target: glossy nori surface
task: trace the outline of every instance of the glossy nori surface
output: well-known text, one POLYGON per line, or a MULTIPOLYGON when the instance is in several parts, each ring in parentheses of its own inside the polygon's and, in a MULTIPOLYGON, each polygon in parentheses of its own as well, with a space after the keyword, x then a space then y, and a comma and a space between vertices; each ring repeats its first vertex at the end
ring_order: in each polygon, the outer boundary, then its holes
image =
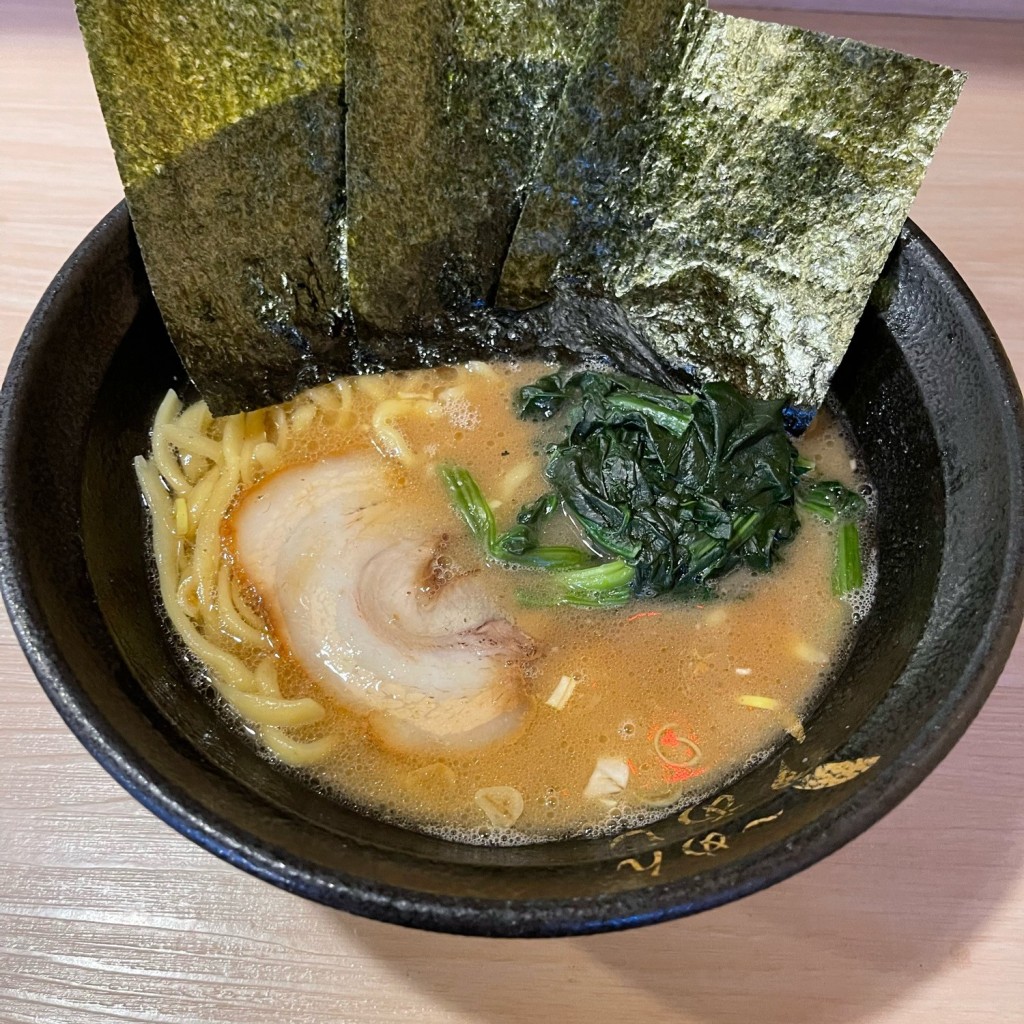
POLYGON ((418 331, 434 318, 500 304, 521 308, 551 297, 560 286, 618 300, 632 324, 666 360, 765 397, 785 395, 808 407, 820 401, 915 193, 963 82, 959 72, 861 43, 710 12, 701 0, 604 0, 591 6, 566 0, 527 4, 514 0, 347 0, 211 2, 185 8, 169 0, 76 0, 94 78, 151 283, 166 326, 193 380, 216 414, 268 405, 335 374, 352 360, 355 333, 418 331))
POLYGON ((336 359, 344 357, 349 326, 345 247, 344 84, 345 50, 343 0, 306 0, 302 2, 213 0, 184 5, 175 0, 76 0, 95 84, 151 283, 169 331, 193 378, 216 414, 278 402, 330 373, 336 359))
POLYGON ((991 328, 960 279, 916 227, 906 226, 886 280, 887 309, 869 308, 833 384, 830 401, 852 430, 877 489, 879 588, 847 662, 808 723, 806 743, 787 746, 712 800, 635 835, 506 849, 458 846, 361 817, 266 762, 191 684, 167 637, 147 581, 144 519, 131 469, 131 456, 146 450, 149 420, 164 389, 186 381, 156 313, 125 209, 119 206, 79 248, 43 298, 12 361, 0 402, 0 582, 17 634, 45 690, 76 735, 114 777, 165 821, 220 857, 293 892, 356 913, 423 928, 496 936, 552 936, 629 927, 701 911, 779 881, 838 848, 888 811, 921 781, 961 735, 996 681, 1020 626, 1024 593, 1024 427, 1019 390, 991 328))
POLYGON ((702 0, 629 0, 623 3, 599 3, 572 66, 548 140, 540 157, 501 277, 496 301, 512 308, 528 308, 550 298, 553 284, 563 279, 584 290, 614 294, 614 283, 632 247, 643 243, 656 210, 645 201, 643 175, 645 157, 655 148, 665 126, 659 114, 664 92, 685 61, 686 52, 706 9, 702 0))
POLYGON ((601 12, 569 83, 503 271, 499 299, 517 307, 544 298, 557 281, 616 298, 653 347, 678 364, 695 367, 704 379, 725 379, 765 399, 787 394, 802 405, 819 405, 902 224, 964 82, 962 73, 896 52, 788 26, 737 18, 676 0, 658 0, 633 17, 626 4, 601 12))
POLYGON ((564 0, 527 5, 514 0, 400 0, 387 4, 366 0, 346 2, 347 62, 346 66, 349 277, 353 310, 360 321, 383 330, 397 331, 447 310, 465 310, 492 298, 526 189, 552 123, 562 89, 591 10, 590 5, 564 0))

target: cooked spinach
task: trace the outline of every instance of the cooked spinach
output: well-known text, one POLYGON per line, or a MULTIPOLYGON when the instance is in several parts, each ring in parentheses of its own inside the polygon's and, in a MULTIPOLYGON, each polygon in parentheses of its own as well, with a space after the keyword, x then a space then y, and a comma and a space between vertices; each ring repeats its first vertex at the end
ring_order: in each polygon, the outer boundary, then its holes
POLYGON ((866 509, 866 504, 862 498, 837 481, 831 480, 822 480, 808 483, 796 492, 797 503, 800 507, 830 523, 859 515, 866 509))
MULTIPOLYGON (((493 512, 472 475, 464 468, 444 465, 439 472, 452 505, 462 518, 472 534, 482 545, 488 556, 504 563, 544 569, 570 569, 588 565, 595 560, 587 553, 568 546, 541 546, 536 540, 536 515, 499 536, 493 512)), ((553 506, 544 506, 547 512, 553 511, 553 506)))
POLYGON ((617 607, 627 603, 634 597, 631 587, 635 573, 635 569, 620 559, 579 568, 553 571, 530 581, 530 585, 521 588, 517 595, 521 603, 528 606, 571 605, 593 608, 604 607, 617 607))
POLYGON ((836 537, 836 556, 832 579, 832 589, 834 594, 841 596, 863 586, 863 577, 858 528, 855 521, 847 521, 840 524, 836 537))
POLYGON ((440 471, 453 504, 490 557, 505 563, 551 570, 521 597, 529 603, 572 603, 596 606, 620 604, 632 597, 705 594, 708 582, 742 565, 763 573, 770 570, 782 547, 799 529, 798 508, 832 523, 840 520, 834 589, 840 594, 861 585, 859 543, 855 519, 865 508, 864 500, 837 481, 811 479, 812 463, 800 457, 784 427, 784 400, 766 401, 746 396, 729 383, 709 383, 692 392, 679 392, 623 373, 571 370, 554 373, 520 389, 516 402, 519 416, 533 420, 564 420, 565 437, 549 445, 545 474, 552 490, 519 511, 515 526, 499 535, 491 510, 468 471, 448 466, 440 471), (589 549, 610 560, 594 565, 595 558, 573 547, 544 547, 538 538, 544 520, 562 511, 575 523, 589 549))
POLYGON ((568 604, 586 607, 611 607, 626 603, 633 596, 629 587, 634 575, 634 569, 619 560, 599 562, 590 554, 570 546, 547 546, 537 543, 537 528, 540 520, 554 512, 557 506, 555 496, 545 496, 520 511, 516 526, 502 534, 498 533, 493 511, 472 475, 465 468, 445 465, 438 471, 452 505, 489 557, 507 565, 548 570, 541 579, 532 579, 518 593, 522 604, 537 606, 568 604))
POLYGON ((764 401, 743 394, 728 383, 709 383, 693 393, 679 393, 624 374, 560 371, 519 390, 518 413, 532 419, 565 418, 565 439, 549 446, 546 476, 553 488, 545 508, 557 501, 579 527, 590 547, 634 566, 633 592, 640 596, 701 591, 707 582, 743 564, 757 571, 769 571, 781 547, 798 531, 797 502, 829 521, 854 516, 864 509, 862 499, 837 482, 805 480, 810 464, 800 458, 784 427, 784 401, 764 401))

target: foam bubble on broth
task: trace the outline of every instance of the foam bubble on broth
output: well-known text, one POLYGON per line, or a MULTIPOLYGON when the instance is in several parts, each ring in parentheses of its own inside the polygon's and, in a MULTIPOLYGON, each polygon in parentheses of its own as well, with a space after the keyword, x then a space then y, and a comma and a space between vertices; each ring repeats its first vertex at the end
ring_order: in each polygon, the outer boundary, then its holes
MULTIPOLYGON (((774 572, 761 578, 742 571, 721 582, 717 599, 704 605, 661 599, 635 602, 613 610, 520 608, 514 595, 526 572, 483 565, 480 550, 450 508, 435 473, 441 459, 469 468, 488 497, 502 492, 498 529, 507 528, 520 505, 545 492, 542 426, 517 420, 510 404, 514 390, 551 369, 537 363, 472 370, 449 367, 351 380, 344 413, 313 412, 281 449, 281 468, 353 451, 372 452, 388 462, 394 497, 416 519, 447 535, 442 572, 478 572, 519 628, 536 640, 539 654, 530 663, 506 665, 509 683, 526 687, 529 705, 524 730, 508 742, 461 754, 397 754, 380 745, 366 717, 352 713, 317 686, 279 644, 278 683, 284 698, 312 696, 325 706, 324 721, 294 731, 298 738, 337 737, 331 759, 300 774, 360 809, 406 826, 459 842, 518 844, 639 827, 707 796, 766 757, 786 736, 783 720, 767 712, 738 705, 742 694, 759 694, 780 702, 798 718, 804 717, 847 648, 852 622, 869 607, 875 565, 865 557, 865 586, 847 603, 831 596, 832 532, 826 525, 807 519, 774 572), (473 800, 478 789, 513 786, 525 799, 521 818, 510 828, 491 827, 473 800), (581 796, 600 757, 629 761, 629 783, 612 807, 581 796), (401 394, 410 398, 388 423, 401 437, 403 452, 387 456, 374 433, 373 410, 401 394), (698 745, 702 762, 688 771, 681 755, 674 769, 658 756, 651 737, 668 724, 677 746, 698 745), (545 703, 564 675, 575 680, 571 694, 560 711, 545 703), (532 471, 509 489, 510 472, 527 461, 532 471), (801 644, 825 655, 820 665, 795 653, 801 644)), ((816 460, 822 473, 855 486, 864 482, 852 468, 850 445, 826 413, 799 443, 801 453, 816 460)), ((225 532, 225 558, 230 556, 230 529, 225 532)))

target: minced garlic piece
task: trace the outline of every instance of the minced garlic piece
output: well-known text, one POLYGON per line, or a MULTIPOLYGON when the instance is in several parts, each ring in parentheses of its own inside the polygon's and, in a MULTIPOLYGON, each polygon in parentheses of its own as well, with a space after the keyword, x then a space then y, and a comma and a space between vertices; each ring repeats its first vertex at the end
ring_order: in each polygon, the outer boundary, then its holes
POLYGON ((545 702, 549 706, 559 711, 563 710, 571 697, 576 685, 576 679, 567 675, 563 675, 555 688, 545 702))
POLYGON ((610 802, 608 798, 615 796, 625 789, 629 780, 630 770, 626 761, 618 758, 599 758, 593 772, 583 793, 584 798, 591 799, 599 799, 605 802, 610 802))
POLYGON ((519 819, 524 809, 524 800, 520 792, 512 787, 500 786, 479 789, 475 795, 475 802, 483 811, 493 826, 500 827, 509 827, 519 819))

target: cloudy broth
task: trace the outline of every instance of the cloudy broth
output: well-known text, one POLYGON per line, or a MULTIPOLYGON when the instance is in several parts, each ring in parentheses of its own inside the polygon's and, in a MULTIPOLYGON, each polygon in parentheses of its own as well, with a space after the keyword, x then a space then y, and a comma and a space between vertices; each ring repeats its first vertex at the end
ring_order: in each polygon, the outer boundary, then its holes
MULTIPOLYGON (((655 819, 714 791, 788 738, 802 739, 802 721, 843 652, 851 631, 852 606, 830 592, 835 540, 830 527, 809 517, 768 576, 739 571, 719 583, 712 599, 692 603, 670 598, 635 600, 617 609, 525 608, 517 596, 533 571, 486 564, 481 551, 451 507, 436 470, 443 461, 468 468, 495 509, 500 530, 512 524, 519 507, 545 492, 543 447, 552 427, 518 420, 512 406, 513 391, 546 371, 542 364, 470 366, 355 378, 341 410, 322 401, 289 436, 275 471, 357 452, 384 463, 391 496, 411 522, 443 539, 445 566, 483 580, 503 612, 532 641, 530 655, 500 664, 501 686, 521 695, 525 711, 516 730, 472 750, 409 751, 388 742, 387 733, 312 679, 265 615, 277 662, 280 692, 288 700, 310 695, 326 708, 324 719, 296 730, 300 738, 333 737, 330 756, 302 771, 351 805, 406 826, 462 841, 519 843, 598 833, 655 819), (508 814, 509 790, 522 801, 508 814)), ((842 433, 824 412, 798 446, 825 474, 854 486, 862 483, 842 433)), ((221 532, 225 557, 235 562, 242 593, 258 613, 261 596, 237 566, 231 511, 221 532)), ((564 542, 577 542, 566 523, 564 542)))

